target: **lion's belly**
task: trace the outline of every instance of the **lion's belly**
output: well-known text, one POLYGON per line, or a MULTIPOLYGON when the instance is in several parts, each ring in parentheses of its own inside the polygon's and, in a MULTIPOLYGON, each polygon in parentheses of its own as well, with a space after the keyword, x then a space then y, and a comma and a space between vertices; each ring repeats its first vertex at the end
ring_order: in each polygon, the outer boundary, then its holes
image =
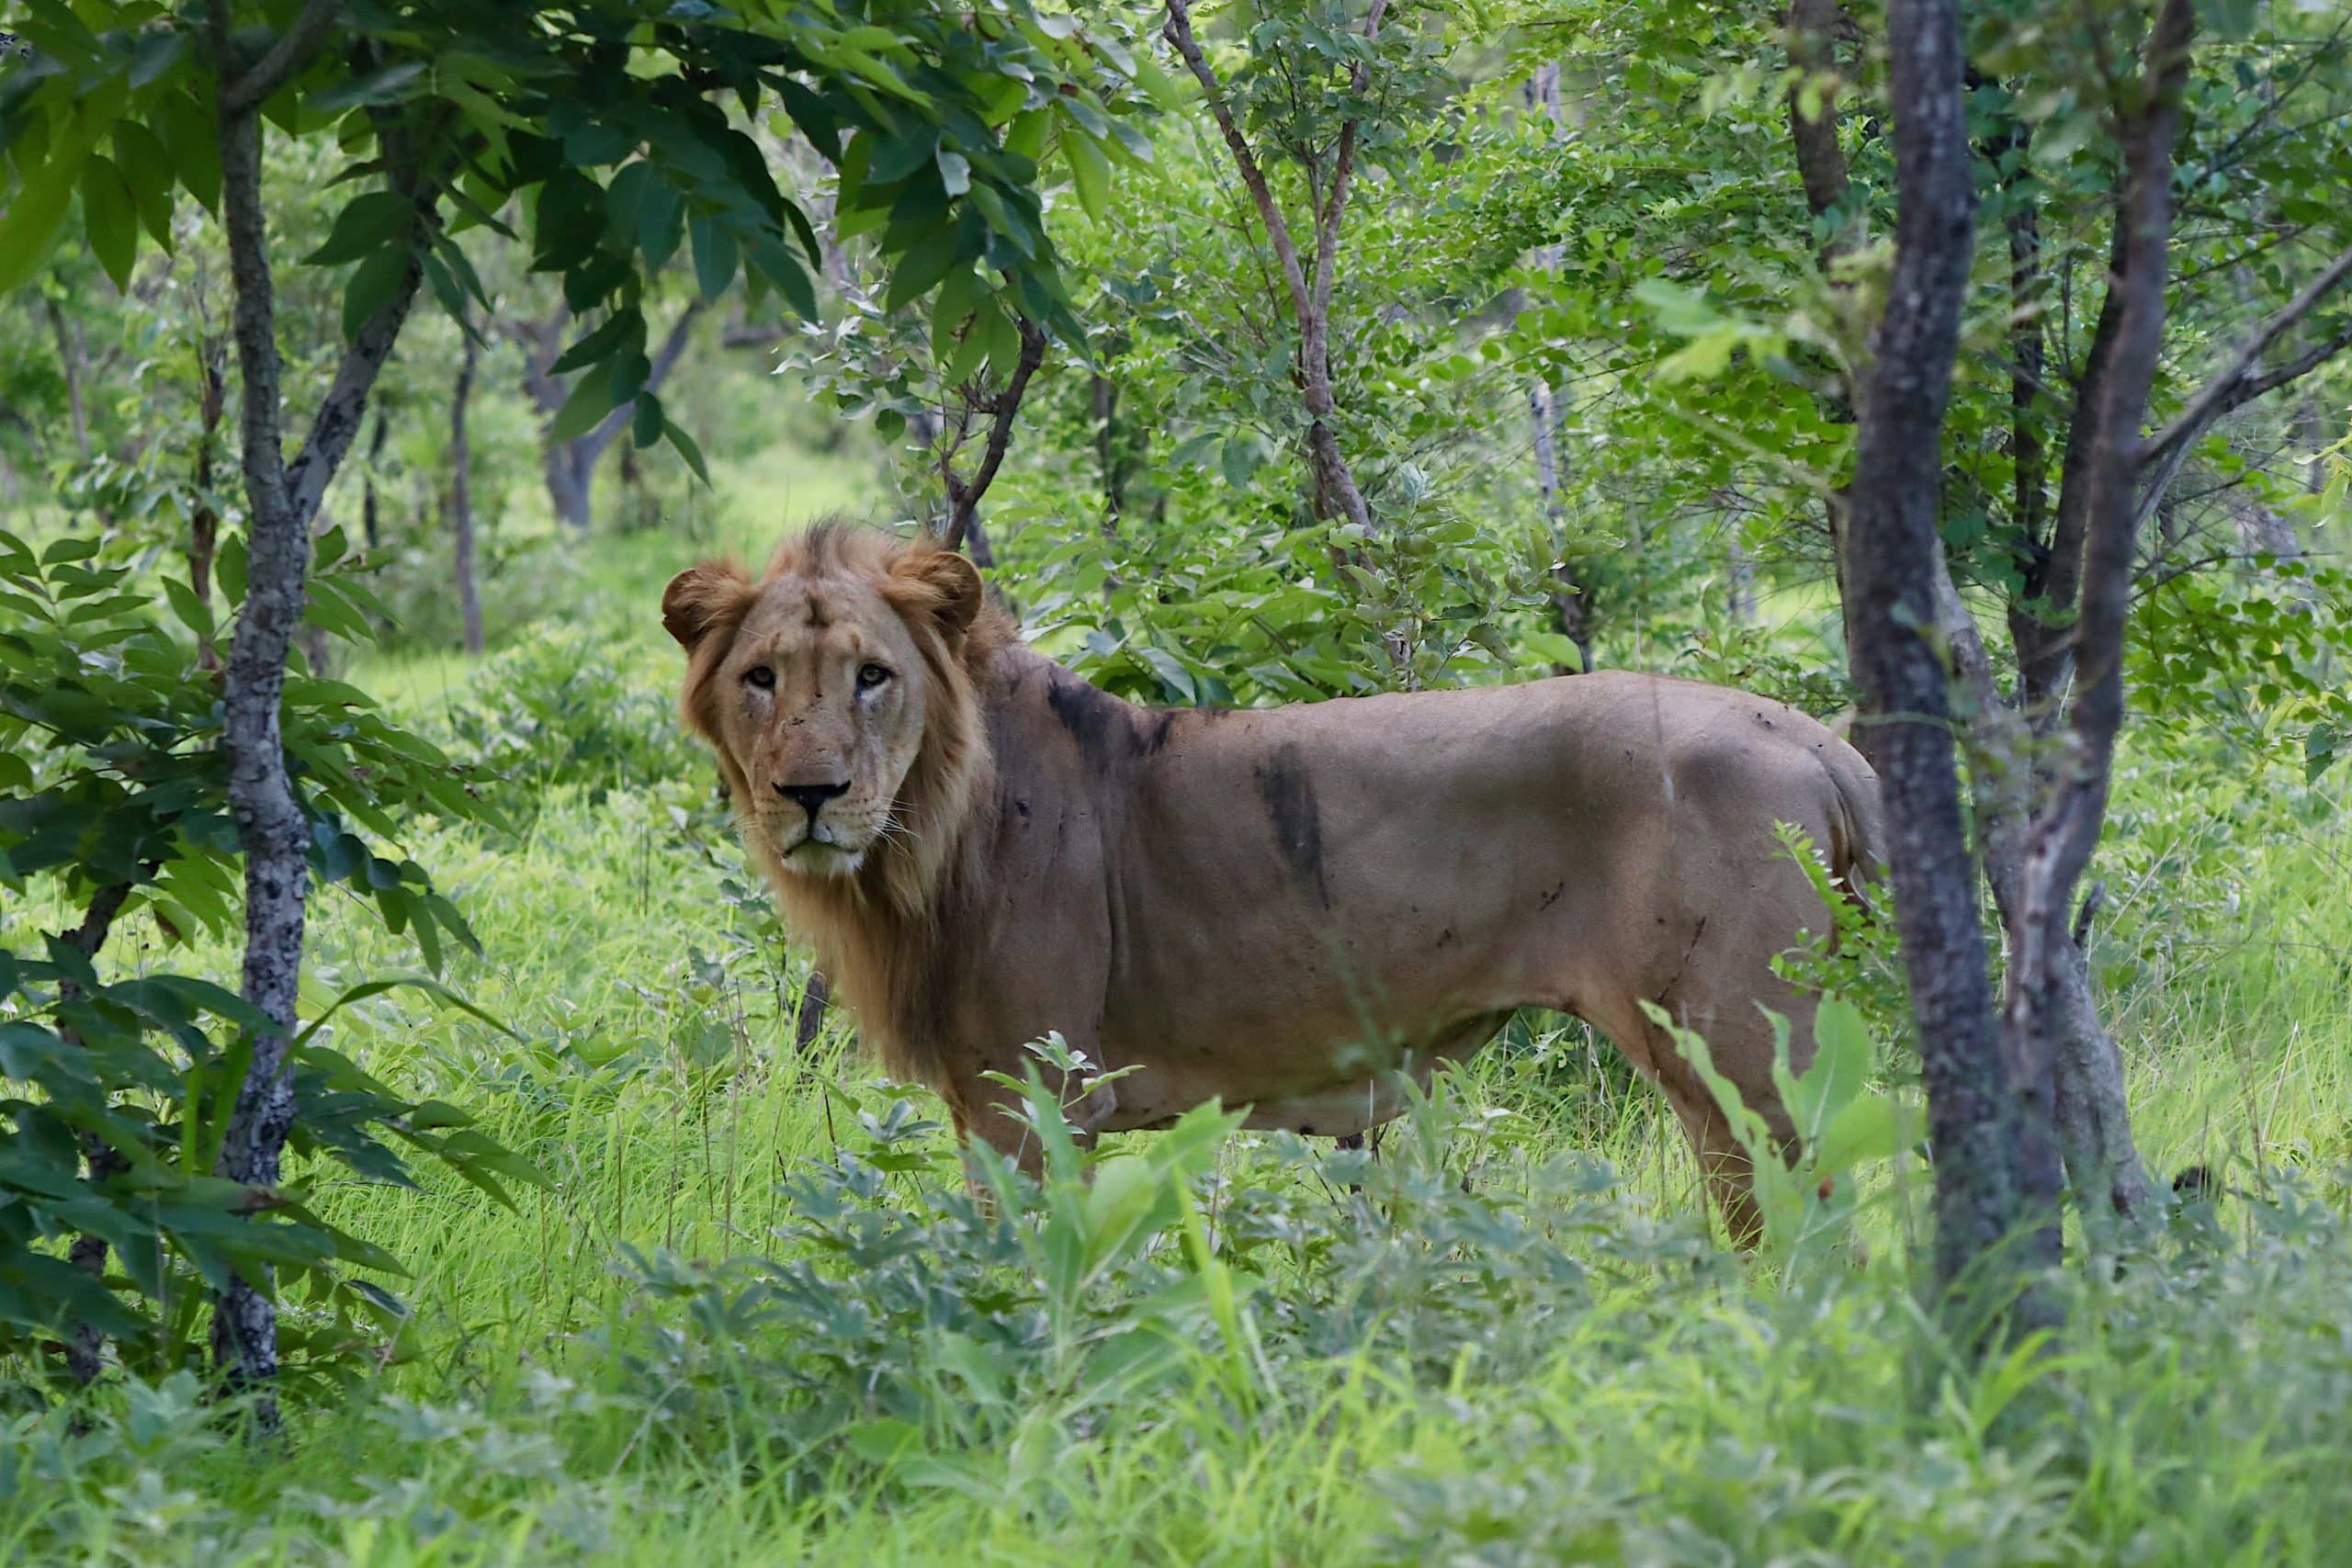
POLYGON ((1437 1061, 1466 1059, 1487 1042, 1510 1015, 1506 1009, 1464 1018, 1418 1038, 1410 1046, 1371 1049, 1354 1043, 1329 1044, 1335 1036, 1308 1033, 1279 1038, 1224 1038, 1222 1048, 1204 1050, 1122 1049, 1119 1041, 1103 1042, 1107 1063, 1135 1069, 1112 1086, 1116 1105, 1100 1131, 1144 1130, 1167 1125, 1188 1110, 1213 1100, 1249 1111, 1245 1126, 1319 1135, 1346 1136, 1389 1120, 1404 1107, 1398 1068, 1425 1086, 1437 1061))

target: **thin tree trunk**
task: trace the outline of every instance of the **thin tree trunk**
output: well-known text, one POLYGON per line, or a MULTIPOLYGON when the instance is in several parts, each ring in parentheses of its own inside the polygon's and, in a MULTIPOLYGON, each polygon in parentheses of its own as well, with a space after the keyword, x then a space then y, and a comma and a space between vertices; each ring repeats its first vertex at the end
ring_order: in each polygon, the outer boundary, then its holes
MULTIPOLYGON (((1558 396, 1547 381, 1540 378, 1530 387, 1529 399, 1532 455, 1541 502, 1556 547, 1564 545, 1565 509, 1561 500, 1563 415, 1558 396)), ((1589 587, 1579 580, 1574 565, 1564 560, 1553 570, 1555 584, 1550 594, 1556 627, 1578 650, 1578 673, 1593 670, 1591 609, 1589 587)), ((1530 111, 1544 116, 1555 137, 1565 127, 1559 87, 1562 69, 1555 61, 1538 65, 1523 88, 1530 111)), ((1558 270, 1561 248, 1555 243, 1540 247, 1534 257, 1535 267, 1548 273, 1558 270)))
MULTIPOLYGON (((253 1037, 249 1066, 225 1128, 216 1174, 251 1187, 274 1188, 295 1113, 289 1043, 295 1032, 308 883, 307 823, 285 764, 280 707, 288 658, 305 604, 311 517, 357 431, 368 391, 398 335, 423 275, 413 256, 390 300, 362 326, 337 368, 301 451, 289 466, 281 456, 281 364, 275 334, 274 285, 262 199, 261 102, 299 68, 334 22, 334 6, 313 0, 253 70, 232 71, 239 53, 225 0, 210 0, 209 37, 220 74, 217 108, 222 170, 222 210, 234 296, 233 334, 241 378, 241 453, 249 513, 245 593, 225 674, 223 743, 229 761, 228 794, 245 863, 243 998, 271 1022, 253 1037)), ((216 1364, 230 1388, 253 1392, 256 1424, 272 1432, 279 1420, 272 1384, 278 1366, 273 1281, 265 1269, 255 1278, 237 1277, 218 1296, 211 1339, 216 1364)))
POLYGON ((78 321, 69 325, 58 302, 53 299, 43 301, 56 344, 67 390, 70 419, 77 453, 83 462, 90 461, 93 452, 86 418, 85 383, 87 373, 85 342, 78 321))
POLYGON ((940 463, 949 510, 944 538, 949 549, 968 548, 975 564, 984 567, 993 566, 993 552, 978 519, 979 504, 998 475, 1008 449, 1012 428, 1032 379, 1042 363, 1047 341, 1042 326, 1026 317, 1015 318, 1021 349, 1003 389, 989 400, 983 410, 991 416, 980 464, 967 480, 953 468, 954 446, 944 448, 940 463))
POLYGON ((378 408, 371 423, 363 478, 363 536, 366 547, 371 557, 381 548, 381 536, 377 477, 388 434, 388 420, 383 409, 378 408))
MULTIPOLYGON (((576 534, 584 534, 592 525, 594 469, 604 452, 633 419, 633 405, 623 405, 583 434, 559 442, 548 429, 542 438, 542 468, 555 520, 576 534)), ((563 329, 573 318, 560 304, 550 315, 538 321, 510 323, 500 329, 524 345, 522 386, 549 428, 570 395, 571 387, 552 371, 561 355, 563 329)), ((698 297, 683 307, 650 361, 644 390, 657 392, 691 344, 691 328, 706 305, 698 297)))
POLYGON ((1899 218, 1888 305, 1861 381, 1849 560, 1856 661, 1891 833, 1888 856, 1928 1099, 1935 1177, 1935 1277, 1965 1319, 2009 1301, 2012 1234, 2031 1219, 2023 1262, 2055 1262, 2057 1233, 2041 1210, 2056 1200, 2056 1162, 2048 1130, 2046 1100, 2001 1052, 1952 736, 1951 692, 1935 635, 1944 564, 1936 519, 1942 431, 1972 250, 1973 197, 1963 106, 1963 57, 1956 0, 1892 0, 1888 30, 1899 218))
POLYGON ((449 515, 452 532, 455 584, 462 611, 464 649, 469 657, 480 658, 483 651, 483 630, 475 571, 475 523, 470 487, 469 400, 479 359, 479 341, 469 321, 460 321, 463 352, 453 391, 451 415, 449 515))
MULTIPOLYGON (((198 358, 200 384, 198 405, 199 425, 193 464, 193 485, 197 495, 191 513, 187 555, 191 589, 198 601, 209 610, 211 603, 211 576, 218 546, 219 514, 213 502, 218 431, 225 408, 224 348, 218 339, 207 336, 198 345, 198 358)), ((200 668, 216 671, 221 665, 213 637, 208 634, 198 637, 198 660, 200 668)))
MULTIPOLYGON (((132 887, 127 882, 104 886, 94 895, 79 927, 57 939, 87 960, 95 960, 132 887)), ((94 1324, 71 1324, 65 1343, 68 1371, 77 1386, 87 1387, 104 1371, 105 1337, 94 1324)), ((130 1168, 129 1162, 119 1151, 96 1135, 85 1133, 80 1138, 89 1186, 100 1186, 130 1168)), ((70 1264, 103 1280, 109 1246, 103 1236, 86 1232, 74 1239, 67 1253, 70 1264)), ((59 998, 62 1007, 83 998, 80 984, 67 978, 60 983, 59 998)), ((61 1023, 59 1035, 69 1046, 81 1046, 81 1039, 74 1030, 61 1023)))
MULTIPOLYGON (((1839 0, 1791 0, 1785 21, 1785 43, 1796 75, 1788 91, 1788 118, 1791 139, 1809 213, 1823 231, 1816 254, 1817 266, 1833 291, 1842 292, 1849 287, 1838 275, 1838 263, 1851 250, 1856 231, 1847 203, 1851 186, 1838 130, 1839 118, 1827 83, 1838 77, 1837 38, 1847 23, 1839 0)), ((1851 503, 1846 491, 1835 491, 1826 498, 1825 511, 1834 580, 1838 589, 1849 670, 1858 660, 1853 611, 1857 599, 1851 581, 1851 503)), ((1828 417, 1844 423, 1853 419, 1852 390, 1832 373, 1822 393, 1828 417)), ((1872 739, 1866 730, 1856 733, 1856 743, 1868 752, 1872 739)))
MULTIPOLYGON (((1301 398, 1308 421, 1306 435, 1317 515, 1336 514, 1369 535, 1372 517, 1352 470, 1338 445, 1329 356, 1330 297, 1340 234, 1349 196, 1360 125, 1351 118, 1340 126, 1322 206, 1313 214, 1315 246, 1311 271, 1300 254, 1286 220, 1250 143, 1194 37, 1188 0, 1166 0, 1167 21, 1162 32, 1203 87, 1213 114, 1258 212, 1288 288, 1300 336, 1301 398)), ((1367 43, 1376 39, 1387 0, 1374 0, 1363 31, 1367 43)), ((1352 87, 1360 95, 1369 84, 1369 66, 1360 61, 1353 73, 1352 87)))
POLYGON ((1090 377, 1091 414, 1103 508, 1101 530, 1105 540, 1116 538, 1125 507, 1125 471, 1117 448, 1116 431, 1118 388, 1113 379, 1097 372, 1090 377))
POLYGON ((2123 1111, 2120 1062, 2087 1007, 2087 987, 2075 986, 2071 972, 2080 958, 2072 917, 2074 893, 2100 838, 2125 700, 2121 662, 2141 505, 2137 481, 2145 447, 2142 433, 2164 331, 2171 211, 2170 183, 2194 21, 2190 0, 2165 0, 2148 39, 2140 108, 2125 123, 2126 179, 2118 215, 2117 263, 2108 298, 2116 307, 2110 350, 2082 444, 2080 608, 2072 637, 2073 694, 2067 716, 2068 750, 2052 806, 2036 820, 2026 852, 2017 947, 2005 1009, 2006 1054, 2025 1063, 2048 1062, 2061 1083, 2059 1134, 2085 1225, 2096 1248, 2115 1219, 2143 1217, 2162 1202, 2131 1144, 2123 1111))

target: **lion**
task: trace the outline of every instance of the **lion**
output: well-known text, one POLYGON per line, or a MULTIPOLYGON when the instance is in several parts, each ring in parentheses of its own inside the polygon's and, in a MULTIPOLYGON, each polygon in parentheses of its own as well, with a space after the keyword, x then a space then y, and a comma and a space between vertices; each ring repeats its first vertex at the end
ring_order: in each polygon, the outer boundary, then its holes
POLYGON ((1265 708, 1151 708, 1129 705, 1029 648, 967 559, 937 545, 831 524, 786 540, 760 577, 715 562, 680 573, 663 594, 663 625, 689 655, 682 714, 716 753, 750 853, 890 1074, 935 1090, 956 1124, 1034 1169, 1037 1155, 989 1073, 1022 1074, 1024 1045, 1057 1032, 1100 1067, 1132 1070, 1077 1099, 1070 1116, 1080 1136, 1161 1127, 1213 1099, 1247 1111, 1247 1126, 1354 1136, 1402 1109, 1399 1077, 1470 1057, 1518 1008, 1553 1009, 1588 1021, 1668 1097, 1736 1240, 1757 1235, 1747 1158, 1701 1078, 1644 1009, 1650 1002, 1710 1042, 1715 1063, 1785 1142, 1792 1132, 1774 1085, 1771 1010, 1792 1020, 1799 1069, 1809 1056, 1811 1003, 1771 968, 1826 912, 1774 826, 1804 829, 1852 890, 1879 842, 1876 778, 1858 752, 1813 719, 1780 704, 1704 682, 1604 671, 1502 686, 1344 698, 1265 708))

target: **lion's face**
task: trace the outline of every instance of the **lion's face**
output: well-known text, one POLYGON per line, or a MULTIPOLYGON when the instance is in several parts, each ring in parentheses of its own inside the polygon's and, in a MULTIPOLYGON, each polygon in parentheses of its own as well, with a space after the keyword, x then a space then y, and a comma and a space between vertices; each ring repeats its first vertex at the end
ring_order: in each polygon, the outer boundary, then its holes
POLYGON ((676 580, 665 598, 665 622, 695 656, 687 695, 690 717, 714 744, 749 824, 767 840, 785 869, 802 877, 848 876, 888 835, 909 829, 899 812, 902 791, 926 744, 926 722, 948 669, 943 660, 978 602, 978 578, 960 558, 935 551, 906 557, 907 569, 883 573, 786 571, 754 586, 724 568, 701 568, 676 580))

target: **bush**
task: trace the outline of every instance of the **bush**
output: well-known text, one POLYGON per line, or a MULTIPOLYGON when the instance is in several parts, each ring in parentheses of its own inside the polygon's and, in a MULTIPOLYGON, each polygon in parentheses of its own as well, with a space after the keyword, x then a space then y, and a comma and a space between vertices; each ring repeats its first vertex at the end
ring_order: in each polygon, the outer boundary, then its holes
POLYGON ((537 794, 565 784, 585 790, 594 801, 616 790, 664 788, 707 767, 707 754, 680 728, 673 689, 640 676, 615 660, 610 639, 577 627, 542 626, 483 664, 441 720, 445 744, 452 755, 503 780, 500 799, 512 810, 527 815, 537 794))

